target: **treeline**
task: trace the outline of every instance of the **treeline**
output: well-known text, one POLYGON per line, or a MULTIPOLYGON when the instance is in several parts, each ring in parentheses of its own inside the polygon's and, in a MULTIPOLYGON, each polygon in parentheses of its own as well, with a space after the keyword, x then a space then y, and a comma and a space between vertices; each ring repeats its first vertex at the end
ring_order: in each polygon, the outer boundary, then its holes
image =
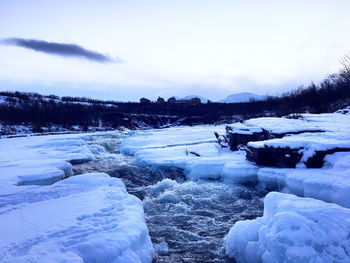
POLYGON ((4 125, 30 125, 39 131, 41 127, 57 125, 69 129, 76 124, 87 130, 91 127, 99 127, 103 129, 125 127, 130 128, 153 127, 163 127, 167 125, 188 125, 221 123, 261 116, 280 116, 295 113, 309 112, 313 113, 332 112, 350 104, 350 69, 346 67, 340 73, 331 75, 318 85, 313 83, 306 87, 301 87, 283 94, 277 97, 269 97, 265 100, 231 104, 215 103, 198 104, 194 103, 139 103, 97 100, 83 97, 61 97, 54 95, 43 95, 36 93, 10 92, 0 92, 0 122, 4 125))
POLYGON ((276 105, 276 112, 284 115, 289 113, 300 112, 321 113, 328 112, 332 112, 338 109, 350 105, 350 71, 344 70, 339 74, 333 74, 327 78, 318 85, 312 84, 306 87, 300 87, 292 91, 284 93, 281 97, 269 97, 266 102, 276 105))
POLYGON ((91 98, 83 97, 77 97, 65 96, 61 97, 56 95, 50 94, 52 95, 43 95, 38 93, 32 92, 21 92, 17 91, 13 92, 9 91, 2 91, 1 93, 0 91, 0 96, 5 96, 9 98, 15 98, 23 100, 36 100, 42 102, 49 100, 53 100, 65 102, 72 102, 96 104, 102 104, 106 105, 107 104, 114 105, 118 103, 117 101, 107 100, 100 100, 91 98))

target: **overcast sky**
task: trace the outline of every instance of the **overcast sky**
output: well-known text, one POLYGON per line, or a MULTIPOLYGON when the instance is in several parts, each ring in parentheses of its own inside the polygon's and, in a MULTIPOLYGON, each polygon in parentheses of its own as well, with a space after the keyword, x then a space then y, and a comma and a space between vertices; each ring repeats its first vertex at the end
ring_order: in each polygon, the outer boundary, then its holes
POLYGON ((118 100, 136 100, 143 96, 151 98, 198 94, 213 100, 221 99, 233 93, 248 92, 273 95, 313 81, 317 82, 329 74, 336 72, 340 69, 339 59, 345 54, 350 54, 350 0, 215 0, 181 1, 153 0, 98 1, 0 0, 0 90, 34 91, 46 94, 85 96, 118 100))

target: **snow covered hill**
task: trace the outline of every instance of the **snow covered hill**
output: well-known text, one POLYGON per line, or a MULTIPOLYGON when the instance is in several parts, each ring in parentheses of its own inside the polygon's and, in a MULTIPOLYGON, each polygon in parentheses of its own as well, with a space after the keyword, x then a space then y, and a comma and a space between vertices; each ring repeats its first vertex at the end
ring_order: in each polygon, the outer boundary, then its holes
POLYGON ((180 99, 183 100, 190 100, 194 98, 199 98, 201 101, 201 103, 207 103, 208 101, 208 99, 204 97, 196 95, 189 95, 184 97, 180 99))
POLYGON ((218 102, 223 103, 233 103, 248 102, 251 100, 262 100, 266 98, 266 96, 262 95, 253 94, 253 93, 244 92, 244 93, 233 94, 224 99, 218 101, 218 102))
MULTIPOLYGON (((223 99, 216 102, 223 103, 233 103, 248 102, 251 100, 262 100, 266 98, 266 96, 262 95, 258 95, 253 93, 243 92, 245 93, 241 93, 233 94, 223 99)), ((202 103, 207 103, 209 99, 206 98, 198 95, 189 95, 182 98, 181 99, 177 98, 177 100, 190 100, 194 98, 198 98, 200 99, 202 103)))

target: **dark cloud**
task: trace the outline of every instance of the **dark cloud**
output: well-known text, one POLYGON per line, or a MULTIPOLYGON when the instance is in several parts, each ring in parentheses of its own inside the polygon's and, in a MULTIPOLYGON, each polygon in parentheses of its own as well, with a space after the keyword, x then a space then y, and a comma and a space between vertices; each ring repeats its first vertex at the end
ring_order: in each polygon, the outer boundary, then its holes
POLYGON ((41 40, 30 39, 14 38, 7 38, 2 40, 2 43, 8 45, 12 45, 34 50, 40 52, 61 56, 68 57, 77 57, 87 59, 93 61, 102 63, 109 62, 121 62, 120 58, 113 59, 107 55, 94 51, 88 50, 78 45, 61 43, 49 42, 41 40))

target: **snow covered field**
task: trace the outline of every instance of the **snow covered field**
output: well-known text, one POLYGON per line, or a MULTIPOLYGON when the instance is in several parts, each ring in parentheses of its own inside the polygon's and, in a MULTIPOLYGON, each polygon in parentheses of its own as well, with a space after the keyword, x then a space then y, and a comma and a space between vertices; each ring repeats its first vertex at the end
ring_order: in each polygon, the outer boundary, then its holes
POLYGON ((95 135, 65 135, 30 137, 0 140, 0 173, 1 177, 0 190, 0 262, 151 262, 154 252, 145 222, 142 201, 127 193, 124 185, 119 179, 110 177, 106 174, 100 173, 94 173, 72 176, 72 163, 82 163, 93 159, 95 154, 106 151, 102 146, 93 143, 95 135))

